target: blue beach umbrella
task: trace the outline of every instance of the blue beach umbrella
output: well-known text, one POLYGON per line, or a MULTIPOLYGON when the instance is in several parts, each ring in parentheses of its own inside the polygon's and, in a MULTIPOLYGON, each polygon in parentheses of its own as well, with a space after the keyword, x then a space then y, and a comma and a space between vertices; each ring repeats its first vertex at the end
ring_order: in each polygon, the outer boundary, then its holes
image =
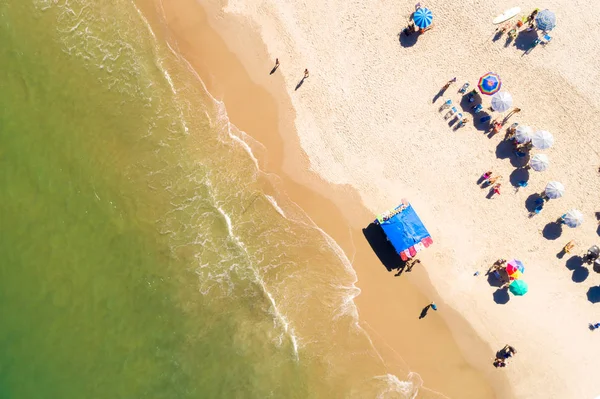
POLYGON ((478 86, 479 89, 482 94, 492 95, 499 91, 501 87, 501 82, 500 78, 496 73, 489 72, 482 76, 479 81, 478 86))
POLYGON ((546 9, 536 14, 535 21, 538 28, 544 31, 551 31, 556 25, 556 18, 555 14, 551 11, 546 9))
POLYGON ((433 18, 432 12, 427 8, 419 8, 414 12, 413 16, 413 20, 416 26, 420 28, 420 29, 424 29, 430 26, 432 22, 433 18))

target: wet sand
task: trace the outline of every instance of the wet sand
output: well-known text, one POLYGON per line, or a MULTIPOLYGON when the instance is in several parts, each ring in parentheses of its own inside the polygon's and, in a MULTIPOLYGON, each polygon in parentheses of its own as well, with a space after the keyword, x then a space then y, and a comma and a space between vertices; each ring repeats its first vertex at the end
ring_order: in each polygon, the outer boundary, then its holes
MULTIPOLYGON (((397 277, 383 266, 365 239, 362 230, 374 219, 374 215, 363 207, 357 193, 347 186, 333 186, 310 172, 307 158, 300 146, 294 127, 295 115, 279 72, 270 73, 275 61, 268 58, 261 42, 246 23, 222 16, 218 10, 204 9, 193 0, 173 0, 163 4, 158 0, 145 0, 138 3, 158 34, 177 44, 177 49, 193 66, 213 96, 224 101, 231 122, 265 146, 267 151, 256 154, 264 171, 280 176, 279 188, 306 211, 314 221, 338 242, 351 260, 358 275, 357 286, 363 291, 355 300, 359 310, 361 324, 370 335, 375 345, 384 358, 392 374, 408 368, 421 376, 425 382, 420 397, 428 397, 428 392, 439 392, 448 397, 485 399, 495 397, 512 398, 504 371, 495 369, 490 365, 494 351, 478 337, 460 315, 445 306, 443 298, 439 298, 429 283, 425 269, 435 269, 435 264, 421 264, 397 277), (438 312, 430 311, 424 319, 419 319, 422 308, 433 300, 438 304, 438 312)), ((298 90, 310 90, 310 86, 306 85, 298 90)), ((398 374, 401 380, 407 375, 398 374)))

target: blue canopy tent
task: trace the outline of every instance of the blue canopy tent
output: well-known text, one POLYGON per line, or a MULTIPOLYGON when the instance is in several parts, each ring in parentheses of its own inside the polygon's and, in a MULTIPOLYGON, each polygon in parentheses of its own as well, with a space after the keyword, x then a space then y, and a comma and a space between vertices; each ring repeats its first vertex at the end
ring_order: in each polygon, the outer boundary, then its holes
POLYGON ((433 243, 432 238, 417 214, 409 203, 405 202, 394 209, 378 216, 375 222, 381 226, 388 239, 404 262, 415 256, 420 251, 426 248, 433 243))

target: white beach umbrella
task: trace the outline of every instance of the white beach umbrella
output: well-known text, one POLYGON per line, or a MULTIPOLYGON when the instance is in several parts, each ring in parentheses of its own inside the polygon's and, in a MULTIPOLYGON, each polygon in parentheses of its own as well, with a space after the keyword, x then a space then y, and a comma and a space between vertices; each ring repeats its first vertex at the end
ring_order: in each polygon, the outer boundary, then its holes
POLYGON ((552 181, 547 184, 547 185, 545 189, 545 194, 551 199, 555 199, 559 198, 563 196, 565 191, 565 187, 560 182, 556 181, 552 181))
POLYGON ((523 144, 530 142, 533 131, 529 126, 523 126, 519 125, 516 129, 515 134, 515 138, 518 143, 523 144))
POLYGON ((547 131, 541 130, 534 133, 531 140, 534 147, 540 149, 546 149, 552 147, 554 140, 552 134, 547 131))
POLYGON ((547 169, 549 165, 549 159, 547 155, 543 154, 535 154, 531 159, 529 163, 530 167, 534 170, 539 172, 543 171, 547 169))
POLYGON ((571 209, 573 210, 568 211, 563 218, 564 223, 568 226, 572 228, 578 227, 582 224, 584 219, 583 215, 580 211, 576 209, 571 209))
POLYGON ((498 92, 492 96, 491 105, 494 110, 501 113, 505 112, 512 107, 513 101, 512 96, 507 92, 498 92))

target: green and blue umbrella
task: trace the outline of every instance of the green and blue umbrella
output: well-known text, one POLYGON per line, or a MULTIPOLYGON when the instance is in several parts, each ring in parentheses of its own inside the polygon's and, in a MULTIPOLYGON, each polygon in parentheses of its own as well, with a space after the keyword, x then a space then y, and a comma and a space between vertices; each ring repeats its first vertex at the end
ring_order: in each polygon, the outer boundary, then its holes
POLYGON ((416 26, 420 28, 420 29, 424 29, 430 26, 432 22, 433 18, 432 12, 427 8, 419 8, 414 12, 413 16, 413 20, 416 26))
POLYGON ((556 15, 551 11, 546 9, 536 14, 535 21, 538 28, 544 31, 551 31, 556 25, 556 15))
POLYGON ((501 87, 501 81, 499 75, 489 72, 482 76, 479 81, 478 86, 479 89, 482 94, 492 95, 499 91, 501 87))
POLYGON ((527 293, 528 291, 528 285, 522 280, 514 280, 510 283, 509 287, 509 291, 513 294, 517 296, 521 296, 527 293))

